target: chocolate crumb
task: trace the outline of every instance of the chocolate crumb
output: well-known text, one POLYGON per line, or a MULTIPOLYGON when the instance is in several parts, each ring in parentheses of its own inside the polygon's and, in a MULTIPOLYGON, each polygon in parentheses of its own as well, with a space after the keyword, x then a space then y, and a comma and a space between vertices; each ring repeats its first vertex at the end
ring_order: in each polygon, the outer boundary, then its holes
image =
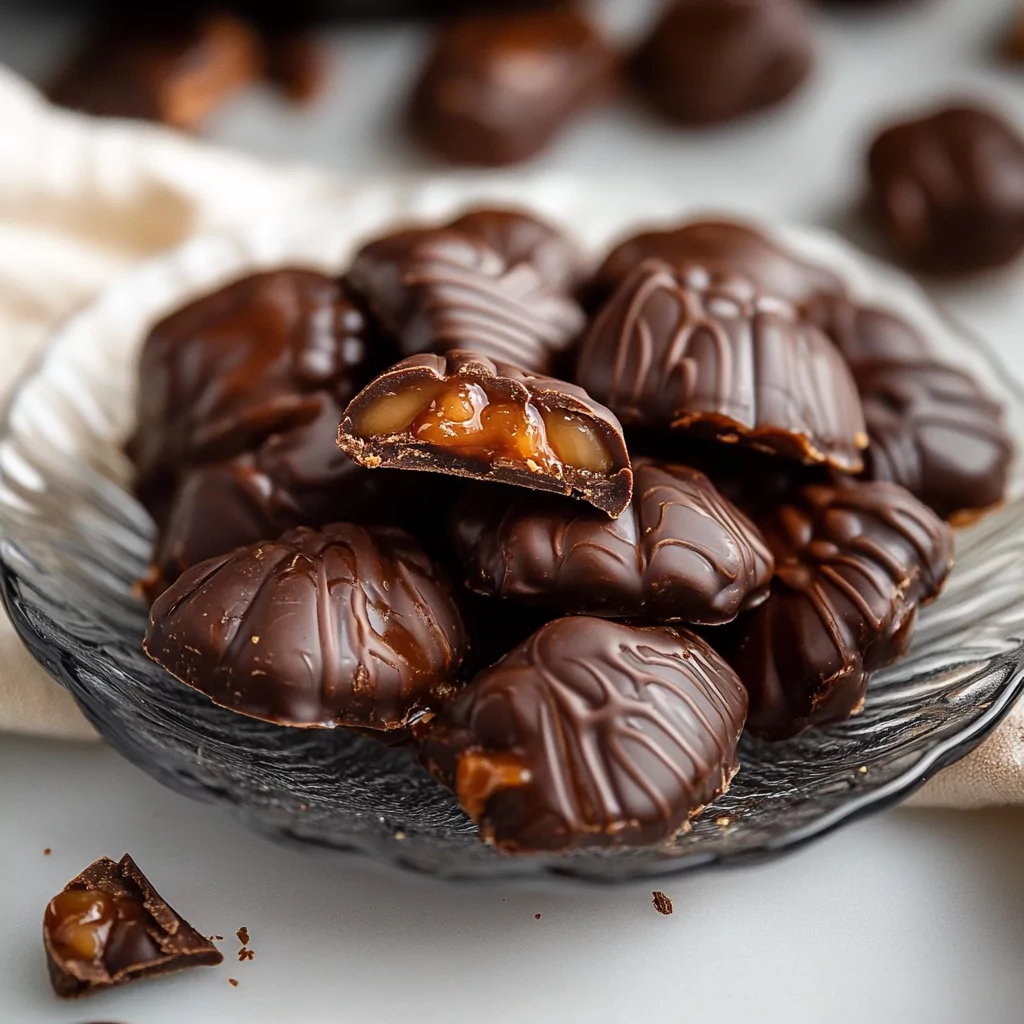
POLYGON ((543 917, 541 913, 536 913, 534 916, 535 920, 539 920, 543 917))
POLYGON ((254 958, 254 951, 248 948, 244 947, 238 951, 238 958, 239 962, 250 961, 254 958))
POLYGON ((247 927, 243 926, 237 930, 236 935, 240 943, 244 946, 249 944, 250 939, 247 927))
POLYGON ((43 855, 46 856, 50 856, 53 850, 49 847, 45 847, 43 851, 43 855))
POLYGON ((664 892, 658 891, 652 891, 652 902, 655 909, 661 914, 667 916, 672 914, 674 909, 672 900, 664 892))
POLYGON ((236 979, 232 978, 228 978, 228 980, 229 984, 233 987, 237 987, 239 983, 236 979))
POLYGON ((224 941, 224 935, 214 935, 210 937, 210 941, 224 941))

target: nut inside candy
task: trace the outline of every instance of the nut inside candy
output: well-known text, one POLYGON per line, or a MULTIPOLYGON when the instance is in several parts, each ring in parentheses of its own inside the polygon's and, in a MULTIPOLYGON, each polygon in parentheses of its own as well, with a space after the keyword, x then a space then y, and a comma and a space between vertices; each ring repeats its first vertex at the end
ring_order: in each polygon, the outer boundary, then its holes
POLYGON ((559 409, 544 409, 538 402, 515 402, 477 382, 457 380, 403 384, 400 389, 377 398, 356 415, 355 430, 362 438, 411 433, 414 440, 492 458, 499 457, 521 460, 537 471, 558 473, 563 466, 592 473, 607 473, 613 465, 607 448, 594 427, 578 414, 559 409))

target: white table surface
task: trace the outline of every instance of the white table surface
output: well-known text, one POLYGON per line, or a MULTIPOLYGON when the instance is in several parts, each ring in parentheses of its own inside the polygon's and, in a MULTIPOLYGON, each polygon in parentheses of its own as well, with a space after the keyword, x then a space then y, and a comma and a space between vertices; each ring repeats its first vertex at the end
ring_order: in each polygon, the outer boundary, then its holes
MULTIPOLYGON (((79 1024, 99 1020, 131 1024, 391 1024, 395 1022, 698 1022, 1019 1022, 1024 1015, 1024 810, 954 812, 893 811, 854 825, 778 863, 664 883, 676 913, 663 918, 651 907, 649 887, 533 893, 493 886, 447 887, 376 873, 345 859, 278 848, 250 835, 222 812, 176 797, 105 749, 0 736, 0 1024, 79 1024), (58 1004, 49 992, 38 933, 45 902, 94 857, 130 851, 172 904, 207 933, 224 935, 225 967, 133 987, 74 1006, 58 1004), (239 964, 234 931, 246 925, 256 959, 239 964)), ((816 78, 793 105, 753 122, 699 134, 678 133, 657 124, 626 102, 576 125, 538 164, 591 176, 626 173, 714 206, 841 224, 860 187, 864 139, 879 120, 921 102, 962 95, 988 96, 1024 126, 1024 72, 998 66, 991 52, 1016 0, 934 0, 900 10, 820 17, 821 58, 816 78)), ((236 100, 210 121, 209 137, 273 157, 317 161, 346 174, 436 167, 405 142, 393 118, 418 59, 423 33, 413 26, 330 33, 330 88, 311 110, 296 112, 263 90, 236 100)), ((1024 367, 1024 268, 941 291, 940 298, 1019 367, 1024 367)), ((0 59, 33 78, 45 77, 77 30, 73 21, 31 10, 0 12, 0 59)), ((644 0, 606 0, 599 13, 625 35, 637 29, 650 5, 644 0)))

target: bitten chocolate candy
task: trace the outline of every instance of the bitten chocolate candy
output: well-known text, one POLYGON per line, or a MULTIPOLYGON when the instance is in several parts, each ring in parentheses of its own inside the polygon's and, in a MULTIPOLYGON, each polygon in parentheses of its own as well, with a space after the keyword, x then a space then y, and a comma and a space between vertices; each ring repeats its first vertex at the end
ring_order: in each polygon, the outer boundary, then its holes
POLYGON ((990 398, 970 375, 934 358, 927 340, 902 318, 885 310, 862 306, 842 299, 819 302, 812 312, 847 359, 859 391, 870 443, 865 456, 865 477, 899 483, 945 518, 975 512, 997 503, 1004 495, 1014 446, 1006 430, 1002 407, 990 398))
POLYGON ((544 148, 573 115, 603 96, 609 88, 615 63, 614 52, 580 13, 566 11, 490 14, 458 21, 441 30, 414 91, 409 117, 412 130, 425 145, 454 162, 490 165, 510 164, 528 159, 544 148))
POLYGON ((456 549, 467 574, 466 585, 479 593, 551 607, 560 612, 709 624, 722 624, 766 598, 774 562, 757 528, 717 491, 706 475, 686 467, 643 461, 634 462, 634 491, 630 508, 616 520, 567 499, 526 491, 509 493, 505 488, 470 487, 452 513, 452 526, 456 549))
POLYGON ((361 466, 442 472, 580 497, 615 518, 628 507, 632 491, 632 475, 621 427, 614 415, 576 386, 466 352, 452 351, 445 356, 423 355, 410 357, 381 374, 351 401, 338 430, 338 446, 361 466))
POLYGON ((53 990, 62 998, 74 998, 143 978, 162 976, 192 967, 218 965, 224 960, 220 952, 161 898, 127 853, 119 862, 101 857, 73 880, 47 905, 43 926, 43 936, 53 990))
POLYGON ((343 405, 376 367, 386 365, 393 355, 372 352, 364 317, 335 280, 313 271, 286 269, 251 275, 187 305, 155 325, 143 347, 139 372, 136 430, 127 447, 137 469, 136 489, 143 503, 156 512, 163 506, 181 474, 190 467, 253 450, 270 437, 309 424, 322 413, 325 400, 343 405))
POLYGON ((1024 249, 1024 140, 1014 127, 990 110, 953 106, 887 128, 873 141, 868 154, 872 207, 893 249, 907 262, 922 269, 945 274, 965 273, 1010 262, 1024 249))
POLYGON ((680 431, 747 445, 809 462, 823 462, 846 471, 859 472, 867 440, 859 398, 848 368, 829 339, 786 302, 763 293, 744 276, 709 272, 695 266, 678 274, 663 261, 651 260, 636 267, 606 304, 583 340, 577 359, 576 382, 615 412, 627 427, 680 431))
POLYGON ((586 320, 577 301, 547 284, 536 264, 497 251, 478 236, 450 229, 414 228, 371 241, 356 256, 346 278, 405 355, 462 349, 543 372, 556 354, 566 349, 580 335, 586 320))
POLYGON ((695 221, 664 229, 642 232, 619 243, 606 257, 586 290, 596 302, 603 300, 641 263, 649 258, 662 260, 680 272, 694 264, 710 272, 733 272, 749 279, 766 293, 799 306, 818 296, 845 294, 845 284, 827 269, 801 260, 750 225, 731 221, 695 221))
POLYGON ((279 540, 255 545, 192 567, 153 604, 144 646, 148 655, 181 680, 230 710, 282 725, 326 728, 343 725, 389 730, 401 728, 422 708, 449 696, 467 645, 463 625, 449 589, 430 559, 408 534, 394 528, 333 524, 319 531, 302 527, 285 533, 279 540))
POLYGON ((430 722, 418 727, 422 761, 436 777, 454 790, 467 814, 478 824, 482 837, 507 852, 564 851, 582 847, 652 844, 672 839, 698 812, 726 789, 738 765, 736 749, 746 713, 747 693, 726 663, 697 636, 664 628, 639 628, 587 617, 569 617, 549 623, 470 684, 430 722))
POLYGON ((813 39, 806 6, 798 0, 678 0, 666 10, 632 60, 634 82, 652 107, 667 118, 683 124, 703 124, 730 120, 776 104, 792 94, 807 77, 813 63, 813 39))
POLYGON ((918 605, 938 595, 952 564, 953 542, 951 529, 903 488, 889 482, 849 482, 838 486, 809 485, 756 518, 775 557, 776 567, 770 598, 756 609, 709 637, 741 677, 750 694, 749 728, 771 738, 789 737, 810 726, 843 719, 860 709, 870 674, 892 662, 908 649, 918 605))
POLYGON ((56 103, 95 115, 159 120, 178 128, 195 129, 215 106, 233 93, 258 79, 263 69, 262 43, 256 31, 245 21, 223 12, 198 17, 189 12, 155 16, 151 11, 143 17, 123 15, 91 39, 51 85, 48 95, 56 103))

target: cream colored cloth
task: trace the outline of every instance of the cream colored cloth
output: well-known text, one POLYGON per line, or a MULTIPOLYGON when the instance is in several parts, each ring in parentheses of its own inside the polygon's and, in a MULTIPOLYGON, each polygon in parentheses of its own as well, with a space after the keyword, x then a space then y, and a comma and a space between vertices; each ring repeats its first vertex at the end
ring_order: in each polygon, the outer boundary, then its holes
MULTIPOLYGON (((200 232, 234 229, 252 223, 253 211, 269 218, 339 192, 338 183, 322 173, 299 168, 266 165, 157 127, 90 119, 49 107, 36 92, 0 67, 0 394, 14 382, 56 324, 130 264, 200 232)), ((6 618, 0 612, 0 729, 70 738, 95 736, 68 696, 28 656, 6 618)), ((1020 705, 992 738, 971 756, 940 775, 913 799, 918 804, 964 807, 1024 801, 1024 705, 1020 705)))

